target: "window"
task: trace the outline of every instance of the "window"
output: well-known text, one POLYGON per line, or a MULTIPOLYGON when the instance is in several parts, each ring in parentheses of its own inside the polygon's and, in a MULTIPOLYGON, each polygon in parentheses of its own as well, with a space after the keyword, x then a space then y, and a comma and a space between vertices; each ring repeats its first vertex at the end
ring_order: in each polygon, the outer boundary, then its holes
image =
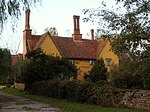
POLYGON ((70 59, 70 61, 73 65, 74 64, 74 60, 72 59, 70 59))
POLYGON ((111 60, 113 59, 109 58, 106 58, 106 65, 109 66, 111 65, 111 60))
POLYGON ((90 65, 94 65, 95 60, 94 62, 94 60, 90 60, 90 65))

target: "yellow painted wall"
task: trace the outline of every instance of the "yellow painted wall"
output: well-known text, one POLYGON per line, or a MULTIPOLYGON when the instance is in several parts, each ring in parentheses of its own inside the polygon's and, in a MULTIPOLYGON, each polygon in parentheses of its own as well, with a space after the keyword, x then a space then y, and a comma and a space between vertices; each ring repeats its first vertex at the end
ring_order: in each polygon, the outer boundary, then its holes
MULTIPOLYGON (((40 45, 39 48, 40 46, 42 50, 48 54, 56 56, 60 56, 61 58, 61 55, 59 51, 52 40, 48 34, 40 45)), ((81 60, 78 59, 74 60, 74 62, 78 69, 79 69, 78 74, 78 80, 84 80, 84 74, 90 71, 93 65, 90 65, 90 60, 81 60)), ((109 41, 107 41, 106 44, 101 52, 99 56, 99 59, 101 56, 104 60, 105 65, 106 63, 106 58, 110 58, 112 59, 111 62, 115 64, 118 64, 119 62, 118 56, 113 53, 111 49, 111 46, 109 41)), ((110 69, 110 66, 107 66, 108 70, 110 69)))
MULTIPOLYGON (((106 65, 106 58, 108 58, 112 59, 111 62, 111 64, 119 64, 119 59, 117 55, 115 54, 114 53, 111 49, 111 45, 109 40, 108 39, 104 47, 99 56, 100 59, 102 57, 104 61, 105 65, 106 65)), ((110 66, 106 66, 108 68, 108 72, 110 70, 110 66)))
MULTIPOLYGON (((48 34, 40 45, 39 47, 41 47, 41 49, 45 52, 47 53, 45 54, 53 54, 55 57, 56 55, 61 57, 61 55, 59 51, 52 40, 48 34)), ((91 66, 89 61, 91 60, 74 60, 74 62, 78 69, 79 69, 78 74, 78 78, 79 80, 83 80, 84 78, 84 73, 86 73, 91 70, 92 66, 92 64, 91 66)))
POLYGON ((53 41, 48 34, 40 45, 39 47, 44 51, 42 52, 44 52, 49 55, 57 56, 61 57, 61 55, 59 51, 55 45, 53 41))
POLYGON ((74 60, 75 64, 79 70, 78 73, 78 80, 84 80, 84 74, 90 71, 92 67, 92 65, 90 65, 90 60, 74 60))

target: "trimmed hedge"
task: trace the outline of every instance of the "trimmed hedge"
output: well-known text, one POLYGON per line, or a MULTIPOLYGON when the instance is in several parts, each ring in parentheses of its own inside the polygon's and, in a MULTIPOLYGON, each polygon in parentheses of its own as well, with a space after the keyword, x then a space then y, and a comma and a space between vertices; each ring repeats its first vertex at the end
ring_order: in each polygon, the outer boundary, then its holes
POLYGON ((115 92, 116 92, 115 88, 106 83, 101 84, 97 83, 88 82, 72 81, 65 81, 67 80, 62 81, 58 79, 54 79, 56 80, 45 81, 37 82, 33 84, 31 92, 34 94, 46 96, 54 98, 62 99, 66 99, 70 101, 74 101, 84 103, 90 103, 99 105, 104 106, 110 107, 114 107, 118 101, 117 97, 114 96, 116 95, 115 92))

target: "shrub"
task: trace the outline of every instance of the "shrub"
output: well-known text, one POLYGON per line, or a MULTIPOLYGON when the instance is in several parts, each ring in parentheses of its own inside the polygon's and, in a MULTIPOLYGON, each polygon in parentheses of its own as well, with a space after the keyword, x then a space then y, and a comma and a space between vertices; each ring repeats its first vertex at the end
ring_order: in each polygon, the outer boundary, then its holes
POLYGON ((28 69, 28 65, 30 64, 30 60, 26 59, 25 60, 19 61, 13 68, 13 73, 15 78, 15 82, 20 82, 24 83, 25 81, 25 77, 27 73, 28 69))
POLYGON ((26 55, 26 59, 19 63, 18 64, 16 68, 17 68, 16 75, 16 81, 21 82, 25 82, 26 86, 26 89, 30 89, 33 83, 37 81, 50 80, 57 78, 68 79, 71 77, 76 77, 77 73, 77 69, 76 69, 75 65, 72 64, 69 60, 69 59, 63 57, 63 58, 51 56, 52 55, 47 55, 44 53, 43 53, 41 49, 37 49, 30 52, 26 55))
POLYGON ((114 107, 115 106, 116 98, 114 94, 115 94, 116 89, 108 84, 106 83, 102 85, 97 84, 99 85, 95 85, 94 89, 92 90, 94 93, 91 97, 90 99, 92 103, 93 102, 95 104, 107 107, 114 107))
POLYGON ((9 50, 7 49, 1 49, 0 47, 0 83, 4 84, 8 83, 12 83, 11 78, 12 64, 11 55, 9 50))
POLYGON ((138 89, 142 88, 141 89, 143 88, 143 84, 142 77, 143 77, 140 69, 138 69, 139 63, 138 65, 137 62, 132 61, 128 60, 124 60, 126 61, 122 61, 119 65, 120 66, 115 65, 111 68, 110 72, 112 77, 111 83, 118 88, 125 89, 131 89, 133 88, 138 89), (137 69, 135 69, 136 67, 137 69))
POLYGON ((103 80, 107 80, 107 74, 108 76, 107 68, 105 66, 103 59, 102 58, 100 59, 95 61, 95 62, 90 72, 90 74, 88 78, 87 79, 92 82, 98 82, 103 80))
POLYGON ((56 80, 51 80, 47 81, 37 82, 33 84, 32 93, 37 94, 48 96, 53 98, 66 99, 71 101, 75 101, 83 103, 91 103, 103 106, 115 106, 116 100, 116 99, 114 96, 115 91, 117 91, 113 87, 106 83, 101 84, 99 83, 94 83, 87 81, 83 82, 79 81, 73 81, 63 80, 63 81, 59 79, 54 79, 56 80))

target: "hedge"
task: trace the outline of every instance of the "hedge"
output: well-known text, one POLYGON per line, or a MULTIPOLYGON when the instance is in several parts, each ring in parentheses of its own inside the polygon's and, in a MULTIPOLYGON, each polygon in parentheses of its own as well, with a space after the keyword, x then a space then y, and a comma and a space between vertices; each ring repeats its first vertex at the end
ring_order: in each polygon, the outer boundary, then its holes
POLYGON ((65 81, 67 80, 62 81, 57 79, 53 80, 45 81, 36 82, 32 85, 33 89, 32 87, 31 92, 34 94, 46 96, 53 98, 64 99, 71 101, 74 101, 84 103, 90 103, 99 105, 104 106, 110 107, 114 107, 118 101, 117 97, 115 97, 116 93, 115 95, 116 90, 115 88, 106 83, 101 84, 99 83, 86 82, 74 81, 65 81))

